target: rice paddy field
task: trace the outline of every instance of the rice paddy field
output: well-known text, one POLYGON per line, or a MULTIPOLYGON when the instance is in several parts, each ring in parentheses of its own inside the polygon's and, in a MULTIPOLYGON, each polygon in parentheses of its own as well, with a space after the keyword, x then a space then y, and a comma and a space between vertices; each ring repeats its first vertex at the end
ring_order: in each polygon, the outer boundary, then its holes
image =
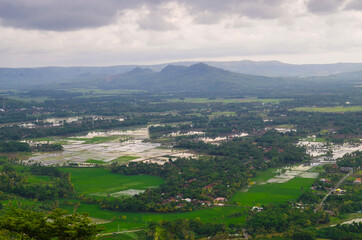
MULTIPOLYGON (((309 178, 295 177, 286 182, 278 183, 279 182, 268 183, 269 180, 279 177, 276 168, 259 172, 256 177, 250 180, 252 184, 248 188, 236 193, 230 201, 233 204, 225 206, 218 206, 189 212, 175 213, 139 213, 119 212, 102 209, 98 205, 86 204, 80 204, 76 212, 88 212, 92 218, 104 220, 105 232, 114 232, 118 230, 118 224, 121 231, 144 227, 147 222, 154 221, 199 218, 205 222, 217 222, 224 223, 245 224, 246 220, 246 214, 250 206, 285 202, 296 199, 313 184, 314 178, 309 178)), ((142 175, 136 176, 125 176, 114 174, 105 169, 95 168, 66 168, 63 170, 71 172, 72 180, 74 184, 76 191, 86 194, 98 194, 98 196, 104 196, 110 193, 132 189, 144 189, 162 184, 163 180, 155 177, 142 175)), ((73 212, 75 206, 62 206, 69 211, 73 212)), ((305 170, 304 173, 310 170, 305 170)))
MULTIPOLYGON (((105 232, 113 232, 118 230, 118 223, 121 231, 144 227, 148 222, 155 221, 185 219, 193 219, 198 217, 204 222, 245 224, 246 220, 246 208, 241 206, 229 207, 217 207, 198 210, 190 212, 174 213, 138 213, 118 212, 101 209, 98 205, 82 204, 78 207, 77 212, 85 212, 89 213, 91 217, 112 221, 102 225, 106 228, 105 232), (233 217, 236 213, 241 213, 237 216, 233 217)), ((73 207, 63 207, 71 212, 73 211, 73 207)))
POLYGON ((75 189, 77 193, 86 194, 97 196, 106 196, 110 195, 113 196, 118 197, 122 195, 134 195, 131 193, 141 192, 148 188, 153 187, 157 187, 163 183, 163 179, 159 177, 144 175, 125 176, 118 174, 114 174, 107 169, 99 168, 61 168, 62 170, 71 174, 71 180, 74 185, 75 189))
POLYGON ((243 205, 252 206, 260 204, 279 203, 285 202, 298 199, 298 198, 304 191, 309 189, 312 185, 315 179, 313 178, 301 178, 297 177, 292 179, 285 183, 267 183, 253 186, 246 192, 237 192, 230 201, 234 201, 239 202, 243 205))

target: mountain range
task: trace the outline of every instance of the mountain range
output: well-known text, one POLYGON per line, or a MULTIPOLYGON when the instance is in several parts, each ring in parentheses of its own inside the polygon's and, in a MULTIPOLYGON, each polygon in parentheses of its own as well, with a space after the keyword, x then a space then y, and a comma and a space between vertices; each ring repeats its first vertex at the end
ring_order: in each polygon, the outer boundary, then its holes
POLYGON ((107 89, 130 89, 160 91, 214 91, 253 89, 264 90, 283 87, 305 85, 317 83, 326 84, 330 83, 339 84, 347 81, 360 82, 362 75, 362 64, 356 63, 351 63, 295 65, 272 61, 264 62, 239 61, 235 62, 215 62, 197 63, 189 62, 143 66, 130 65, 107 67, 56 67, 34 68, 0 68, 0 89, 16 89, 25 90, 35 88, 60 88, 64 89, 77 87, 84 88, 93 87, 107 89))

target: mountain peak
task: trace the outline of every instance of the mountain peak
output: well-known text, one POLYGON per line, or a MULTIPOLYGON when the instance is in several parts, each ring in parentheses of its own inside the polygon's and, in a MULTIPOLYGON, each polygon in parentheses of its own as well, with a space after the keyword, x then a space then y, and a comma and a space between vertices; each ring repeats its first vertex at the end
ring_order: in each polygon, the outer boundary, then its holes
POLYGON ((168 65, 160 71, 162 72, 160 73, 168 73, 178 71, 187 69, 188 68, 184 66, 174 65, 168 65))

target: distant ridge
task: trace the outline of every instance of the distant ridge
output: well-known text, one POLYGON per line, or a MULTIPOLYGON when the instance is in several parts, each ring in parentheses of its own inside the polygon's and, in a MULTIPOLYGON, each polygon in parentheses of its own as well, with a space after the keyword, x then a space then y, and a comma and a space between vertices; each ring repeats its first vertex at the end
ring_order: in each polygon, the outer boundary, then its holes
POLYGON ((118 88, 127 89, 133 89, 157 91, 228 91, 238 89, 265 88, 274 86, 283 81, 281 79, 235 73, 218 68, 213 67, 203 63, 198 63, 187 67, 187 66, 168 65, 158 72, 148 71, 144 71, 134 69, 129 72, 117 75, 102 81, 94 82, 99 88, 112 89, 118 88))
MULTIPOLYGON (((33 68, 0 68, 0 89, 27 89, 42 86, 47 87, 71 82, 75 84, 85 81, 90 82, 95 82, 104 79, 113 79, 117 76, 130 81, 147 81, 145 79, 162 72, 163 75, 154 78, 161 79, 162 76, 166 77, 168 72, 174 75, 179 71, 180 76, 174 76, 175 79, 181 79, 182 73, 184 77, 191 76, 191 72, 195 69, 195 74, 201 76, 202 71, 206 69, 213 72, 214 76, 209 76, 211 80, 218 75, 226 74, 230 79, 235 77, 236 73, 248 75, 252 75, 269 77, 296 78, 306 77, 310 79, 318 79, 333 75, 333 77, 326 77, 329 79, 342 78, 347 76, 348 79, 356 79, 361 78, 362 72, 362 63, 346 63, 324 64, 308 64, 300 65, 288 64, 277 61, 257 61, 244 60, 240 61, 223 61, 225 62, 210 61, 202 63, 194 62, 177 62, 168 64, 146 65, 128 65, 105 67, 55 67, 33 68), (219 70, 207 68, 207 66, 216 68, 219 70), (188 69, 191 65, 193 67, 188 69)), ((230 88, 236 83, 229 83, 230 88)), ((132 86, 131 82, 127 85, 132 86)))

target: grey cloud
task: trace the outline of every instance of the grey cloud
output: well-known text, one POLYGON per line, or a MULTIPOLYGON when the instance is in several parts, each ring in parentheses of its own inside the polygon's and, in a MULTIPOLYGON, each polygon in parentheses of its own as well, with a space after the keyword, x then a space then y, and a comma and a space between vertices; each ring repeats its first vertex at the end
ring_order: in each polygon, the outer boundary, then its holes
POLYGON ((140 28, 144 30, 163 31, 171 30, 175 30, 177 27, 168 21, 161 15, 152 13, 149 14, 138 22, 140 28))
MULTIPOLYGON (((69 31, 87 28, 93 28, 107 25, 115 21, 117 14, 127 9, 133 9, 145 5, 154 10, 161 3, 168 2, 172 0, 66 0, 0 0, 0 23, 5 26, 26 29, 53 30, 54 31, 69 31)), ((196 23, 211 24, 218 22, 223 17, 230 14, 235 14, 252 18, 276 18, 282 14, 281 6, 286 0, 196 0, 174 0, 187 7, 190 13, 194 18, 196 23)), ((152 12, 148 18, 139 21, 141 29, 168 30, 174 27, 161 16, 153 17, 152 12)))
MULTIPOLYGON (((0 18, 2 25, 25 29, 34 29, 60 31, 64 31, 75 30, 85 28, 92 28, 107 25, 111 23, 119 12, 123 10, 137 7, 145 3, 145 0, 101 0, 18 0, 0 0, 0 18)), ((149 2, 156 4, 164 0, 153 0, 149 2)))
POLYGON ((345 0, 310 0, 307 2, 307 6, 309 10, 310 11, 317 14, 322 14, 331 13, 337 11, 345 2, 345 0))
POLYGON ((231 14, 242 16, 246 16, 250 18, 262 19, 275 18, 281 17, 283 15, 282 6, 285 2, 285 0, 229 0, 225 1, 215 0, 199 0, 197 1, 189 1, 190 12, 194 14, 195 21, 202 24, 213 24, 219 21, 223 16, 231 14))
POLYGON ((345 8, 347 10, 362 10, 362 0, 350 0, 347 4, 345 8))

